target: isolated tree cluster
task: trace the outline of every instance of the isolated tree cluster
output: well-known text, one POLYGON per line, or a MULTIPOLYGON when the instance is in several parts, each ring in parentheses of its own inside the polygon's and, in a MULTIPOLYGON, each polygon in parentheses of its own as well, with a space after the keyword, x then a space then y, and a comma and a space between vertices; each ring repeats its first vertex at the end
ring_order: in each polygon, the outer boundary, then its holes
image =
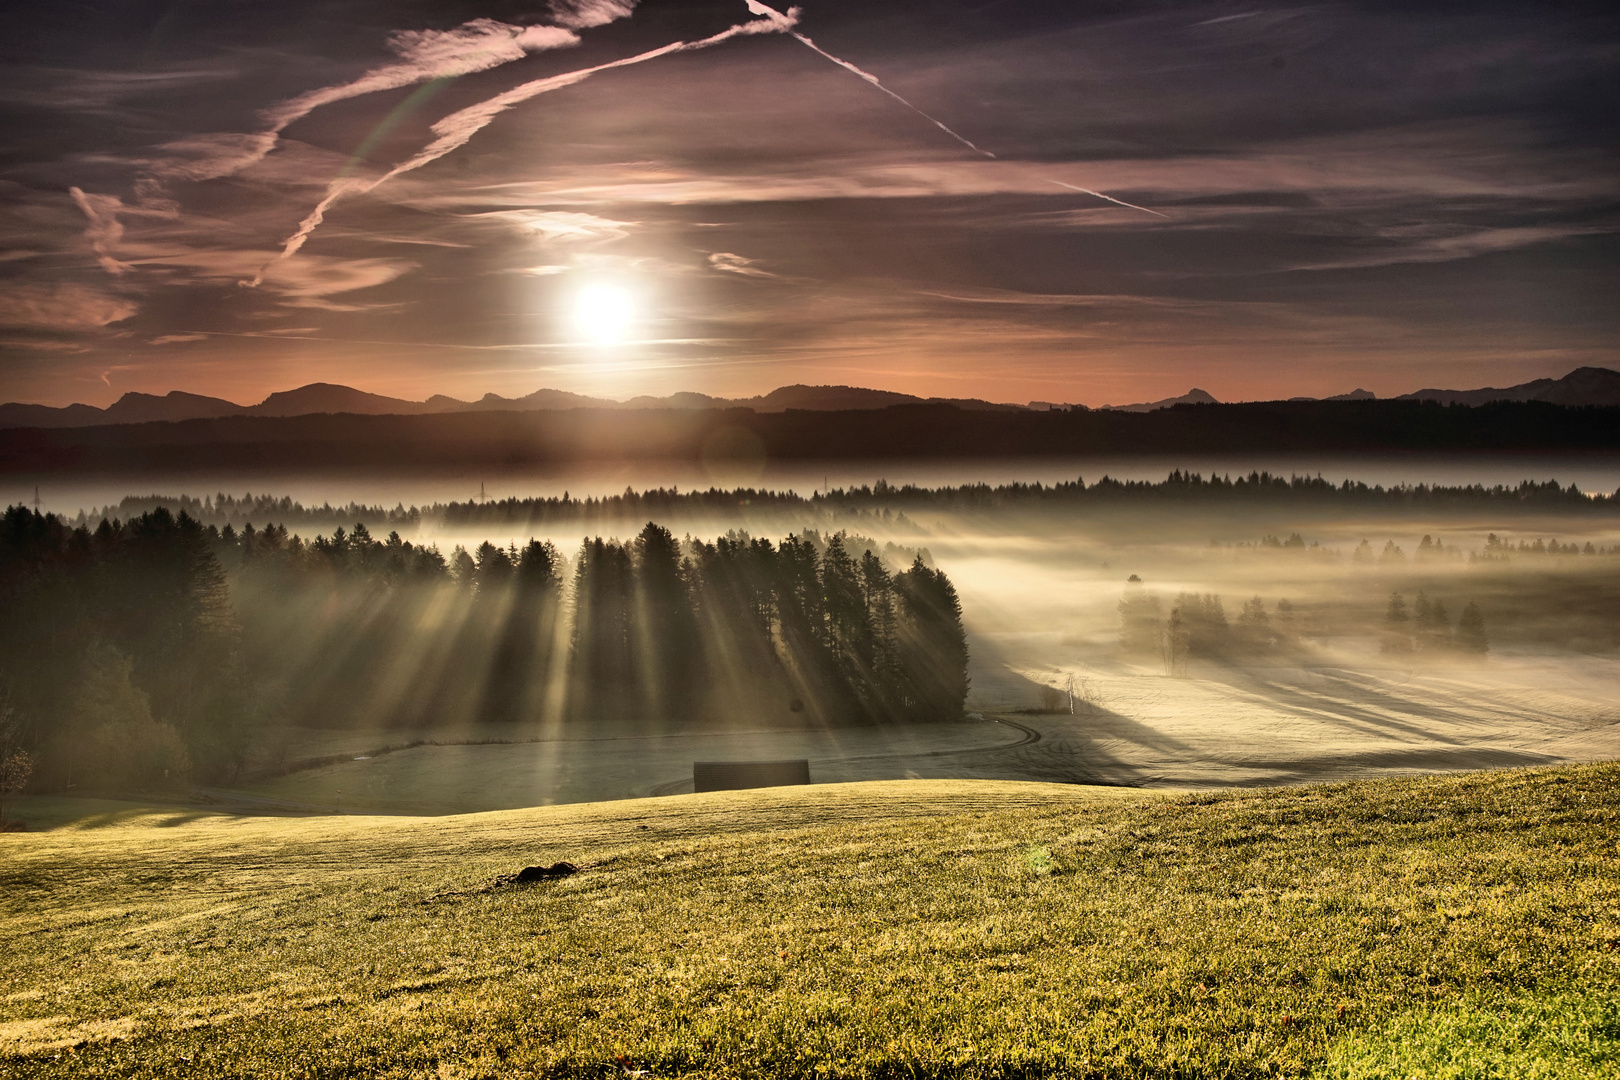
POLYGON ((1289 599, 1278 599, 1270 612, 1259 595, 1243 603, 1235 622, 1228 619, 1222 599, 1213 593, 1179 593, 1167 609, 1158 595, 1148 590, 1137 575, 1131 575, 1119 605, 1121 650, 1130 657, 1161 660, 1169 674, 1184 674, 1190 659, 1234 661, 1280 656, 1299 648, 1295 607, 1289 599))
POLYGON ((1421 656, 1436 658, 1449 654, 1479 657, 1489 652, 1489 641, 1483 616, 1477 604, 1471 601, 1465 605, 1454 626, 1443 600, 1419 592, 1413 605, 1409 608, 1403 595, 1398 591, 1392 593, 1386 606, 1380 651, 1397 656, 1421 656))

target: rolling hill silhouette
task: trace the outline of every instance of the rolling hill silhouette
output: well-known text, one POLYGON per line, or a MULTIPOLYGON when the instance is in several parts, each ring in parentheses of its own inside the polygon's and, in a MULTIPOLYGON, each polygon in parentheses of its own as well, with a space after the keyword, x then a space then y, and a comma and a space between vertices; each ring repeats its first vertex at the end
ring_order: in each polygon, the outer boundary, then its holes
MULTIPOLYGON (((327 415, 392 416, 468 413, 553 411, 574 409, 694 411, 744 409, 763 415, 791 411, 834 412, 883 410, 898 406, 947 405, 968 412, 1040 412, 1070 408, 1040 401, 1024 405, 995 403, 979 399, 927 398, 897 392, 838 385, 828 386, 790 385, 750 398, 729 399, 685 391, 663 397, 639 396, 622 402, 545 388, 522 397, 508 398, 492 393, 470 402, 438 394, 423 402, 378 395, 339 384, 315 383, 272 394, 256 405, 244 406, 219 398, 174 391, 162 396, 131 392, 104 409, 78 403, 60 408, 21 403, 0 404, 0 428, 68 428, 243 417, 289 417, 327 415)), ((1541 402, 1564 406, 1620 406, 1620 371, 1584 366, 1559 379, 1540 379, 1510 387, 1469 390, 1424 389, 1388 400, 1479 406, 1494 402, 1541 402)), ((1112 412, 1149 413, 1189 405, 1218 405, 1214 396, 1195 388, 1186 394, 1152 402, 1102 407, 1112 412)), ((1370 392, 1361 390, 1324 399, 1329 402, 1375 400, 1370 392)))

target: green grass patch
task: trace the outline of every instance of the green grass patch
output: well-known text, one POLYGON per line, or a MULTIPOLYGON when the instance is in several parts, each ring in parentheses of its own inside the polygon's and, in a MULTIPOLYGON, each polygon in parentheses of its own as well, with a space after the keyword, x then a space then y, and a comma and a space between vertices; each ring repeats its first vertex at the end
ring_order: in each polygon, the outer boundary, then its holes
POLYGON ((1470 994, 1464 1000, 1396 1018, 1379 1031, 1345 1037, 1331 1046, 1320 1074, 1325 1080, 1407 1080, 1413 1076, 1438 1080, 1582 1080, 1620 1076, 1620 999, 1611 992, 1597 995, 1550 994, 1544 998, 1470 994))
POLYGON ((1210 795, 1144 796, 1055 785, 962 781, 884 782, 680 797, 437 818, 240 818, 172 812, 100 814, 57 831, 0 836, 0 1071, 19 1076, 454 1076, 961 1077, 1539 1076, 1540 1062, 1565 1062, 1560 1075, 1613 1076, 1613 1002, 1620 999, 1620 892, 1615 825, 1620 816, 1620 765, 1597 765, 1210 795), (483 890, 494 875, 565 859, 585 869, 561 881, 483 890), (1474 1058, 1456 1058, 1458 1036, 1480 1047, 1474 1058))

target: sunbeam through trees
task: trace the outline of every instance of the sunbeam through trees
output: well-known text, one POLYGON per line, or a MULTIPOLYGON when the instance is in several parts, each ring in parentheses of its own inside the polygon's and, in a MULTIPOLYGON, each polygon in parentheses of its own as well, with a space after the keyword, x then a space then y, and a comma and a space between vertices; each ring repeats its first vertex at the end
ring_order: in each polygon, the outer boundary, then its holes
POLYGON ((39 751, 43 784, 153 790, 193 780, 225 782, 241 771, 258 728, 264 724, 440 730, 484 722, 624 723, 648 731, 674 731, 739 720, 796 727, 940 720, 960 717, 967 690, 967 651, 959 601, 949 578, 917 556, 909 567, 893 568, 859 537, 790 534, 779 543, 735 531, 710 542, 679 538, 651 521, 630 541, 589 536, 571 561, 547 542, 455 548, 450 557, 392 534, 376 540, 363 524, 306 542, 279 525, 218 529, 160 508, 130 519, 71 529, 56 517, 13 506, 0 521, 0 587, 12 616, 3 627, 4 680, 27 721, 25 743, 39 751))

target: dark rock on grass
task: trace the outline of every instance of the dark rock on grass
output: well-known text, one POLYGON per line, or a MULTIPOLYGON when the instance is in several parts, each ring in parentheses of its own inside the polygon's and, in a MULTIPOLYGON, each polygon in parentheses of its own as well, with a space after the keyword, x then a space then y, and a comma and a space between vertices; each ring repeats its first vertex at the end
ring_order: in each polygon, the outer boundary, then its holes
POLYGON ((501 875, 488 880, 486 884, 472 889, 448 890, 432 894, 424 898, 424 902, 431 902, 448 898, 487 893, 502 887, 556 880, 573 875, 581 870, 603 866, 605 862, 590 863, 582 867, 566 861, 560 861, 548 866, 528 866, 516 873, 501 875))

